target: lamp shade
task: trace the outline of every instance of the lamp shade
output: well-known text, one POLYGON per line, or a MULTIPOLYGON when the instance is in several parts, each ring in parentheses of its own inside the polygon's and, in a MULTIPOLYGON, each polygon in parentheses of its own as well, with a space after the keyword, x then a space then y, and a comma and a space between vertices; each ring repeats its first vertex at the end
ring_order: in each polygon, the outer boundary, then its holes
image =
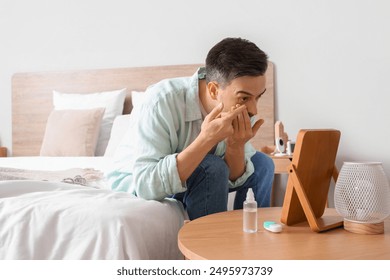
POLYGON ((345 162, 342 167, 336 183, 334 197, 336 211, 344 218, 344 229, 354 232, 370 234, 383 233, 384 227, 383 220, 390 215, 390 189, 389 182, 380 162, 345 162))

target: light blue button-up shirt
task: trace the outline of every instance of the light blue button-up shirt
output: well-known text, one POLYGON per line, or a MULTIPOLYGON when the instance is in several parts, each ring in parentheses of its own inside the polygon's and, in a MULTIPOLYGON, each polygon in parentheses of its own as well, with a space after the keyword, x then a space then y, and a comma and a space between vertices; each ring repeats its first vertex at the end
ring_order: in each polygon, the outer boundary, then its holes
MULTIPOLYGON (((142 198, 160 200, 164 198, 187 190, 186 183, 181 182, 178 174, 176 158, 177 154, 189 146, 200 133, 203 120, 198 91, 198 71, 191 77, 176 78, 164 80, 148 88, 145 94, 145 98, 140 106, 136 106, 131 114, 130 128, 117 149, 114 160, 114 170, 106 175, 113 190, 130 192, 142 198)), ((246 167, 245 173, 234 182, 229 182, 231 188, 240 187, 253 172, 254 168, 250 159, 255 153, 253 146, 248 142, 245 147, 246 167)), ((223 158, 226 147, 224 140, 218 144, 214 154, 223 158)))

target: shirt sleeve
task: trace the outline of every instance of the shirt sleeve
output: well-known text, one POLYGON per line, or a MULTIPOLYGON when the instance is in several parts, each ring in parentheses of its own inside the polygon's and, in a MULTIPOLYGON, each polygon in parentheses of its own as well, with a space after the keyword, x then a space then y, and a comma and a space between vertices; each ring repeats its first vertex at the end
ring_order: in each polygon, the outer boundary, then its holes
POLYGON ((133 181, 136 195, 145 199, 149 199, 160 200, 166 197, 186 190, 185 183, 181 183, 177 168, 177 163, 176 159, 178 142, 176 130, 179 123, 180 114, 174 115, 170 113, 169 103, 163 101, 153 104, 145 104, 140 107, 139 115, 140 119, 135 126, 134 136, 137 149, 135 153, 133 171, 133 181))

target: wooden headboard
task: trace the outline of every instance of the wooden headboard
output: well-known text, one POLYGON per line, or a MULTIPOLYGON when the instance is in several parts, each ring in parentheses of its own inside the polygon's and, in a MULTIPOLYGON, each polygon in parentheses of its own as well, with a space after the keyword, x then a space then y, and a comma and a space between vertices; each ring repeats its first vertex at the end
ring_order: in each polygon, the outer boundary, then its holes
MULTIPOLYGON (((126 68, 68 71, 55 72, 15 73, 12 78, 12 156, 38 156, 43 138, 48 117, 53 108, 52 91, 56 90, 62 92, 85 93, 108 91, 126 88, 127 92, 123 114, 129 114, 132 108, 131 97, 131 90, 143 91, 150 85, 166 78, 189 76, 195 73, 200 64, 180 65, 126 68)), ((267 72, 267 91, 260 100, 258 106, 259 117, 264 118, 265 122, 252 142, 256 148, 274 144, 274 91, 273 64, 270 62, 267 72)))

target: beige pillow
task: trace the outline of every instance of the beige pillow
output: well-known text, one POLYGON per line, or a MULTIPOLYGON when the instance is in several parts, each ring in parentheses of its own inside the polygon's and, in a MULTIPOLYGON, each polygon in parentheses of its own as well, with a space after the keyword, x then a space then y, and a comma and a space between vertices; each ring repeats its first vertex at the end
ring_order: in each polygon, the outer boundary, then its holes
POLYGON ((54 109, 59 110, 64 110, 77 109, 81 110, 99 108, 106 108, 102 118, 98 140, 95 152, 95 156, 103 156, 105 152, 108 143, 113 122, 116 116, 122 115, 126 93, 126 89, 122 89, 120 90, 108 91, 83 94, 75 93, 64 93, 56 91, 53 91, 53 101, 54 109))
POLYGON ((41 156, 94 156, 95 150, 100 129, 101 122, 105 109, 103 108, 94 108, 96 109, 78 110, 53 110, 49 116, 47 123, 44 137, 40 153, 41 156))

